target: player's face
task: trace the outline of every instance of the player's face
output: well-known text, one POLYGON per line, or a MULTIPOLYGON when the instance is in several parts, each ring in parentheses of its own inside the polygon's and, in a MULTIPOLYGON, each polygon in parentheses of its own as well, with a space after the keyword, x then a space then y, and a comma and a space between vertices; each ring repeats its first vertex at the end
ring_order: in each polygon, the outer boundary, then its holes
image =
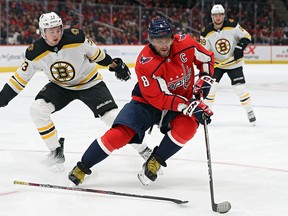
POLYGON ((62 36, 62 27, 60 26, 55 27, 46 29, 45 30, 46 41, 48 45, 53 46, 57 45, 60 41, 62 36))
POLYGON ((150 41, 159 55, 162 57, 167 57, 169 55, 171 47, 171 43, 172 44, 174 39, 173 39, 169 36, 170 37, 162 38, 155 38, 150 40, 150 41))
POLYGON ((212 19, 214 24, 217 25, 222 25, 222 24, 224 20, 225 15, 223 14, 219 14, 221 13, 217 14, 212 14, 212 19))

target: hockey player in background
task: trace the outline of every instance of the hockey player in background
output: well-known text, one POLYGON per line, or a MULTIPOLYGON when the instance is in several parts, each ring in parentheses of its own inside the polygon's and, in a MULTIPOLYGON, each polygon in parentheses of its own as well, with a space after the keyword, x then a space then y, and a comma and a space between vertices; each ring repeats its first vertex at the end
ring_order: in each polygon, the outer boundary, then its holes
POLYGON ((22 65, 4 86, 0 94, 0 107, 4 107, 16 96, 23 90, 36 71, 43 71, 48 78, 50 82, 43 87, 36 97, 31 107, 30 113, 41 137, 49 149, 50 153, 44 162, 55 171, 60 171, 64 170, 64 164, 65 159, 63 151, 63 138, 58 139, 58 133, 51 118, 51 113, 57 112, 65 107, 72 101, 76 99, 80 100, 88 106, 94 114, 95 118, 101 118, 110 128, 118 112, 117 106, 109 90, 103 81, 102 76, 97 70, 97 64, 104 66, 108 66, 110 71, 113 71, 118 79, 126 81, 130 78, 130 71, 123 61, 119 58, 113 59, 93 42, 85 37, 84 33, 79 29, 72 28, 64 30, 62 20, 56 13, 52 12, 42 14, 39 19, 39 27, 42 38, 38 40, 27 48, 25 55, 25 60, 22 65))
POLYGON ((243 71, 243 67, 244 63, 243 58, 243 52, 246 47, 251 41, 251 35, 244 29, 234 20, 224 20, 225 16, 225 10, 221 4, 217 4, 213 6, 211 11, 212 23, 202 30, 200 38, 201 43, 206 49, 210 50, 214 53, 215 57, 215 62, 218 63, 222 62, 234 56, 234 60, 231 61, 216 68, 213 76, 216 80, 211 88, 210 92, 205 101, 211 108, 214 102, 217 89, 218 89, 219 83, 224 73, 227 73, 231 81, 231 84, 234 90, 247 114, 249 121, 252 125, 256 125, 256 118, 252 108, 250 95, 246 88, 245 83, 246 83, 243 71))
POLYGON ((148 185, 151 181, 155 181, 157 177, 157 173, 162 165, 166 168, 166 160, 180 150, 187 142, 193 138, 199 125, 204 123, 203 115, 207 116, 207 121, 209 124, 212 113, 208 106, 200 100, 206 97, 213 81, 212 77, 214 69, 214 58, 213 53, 207 50, 188 35, 174 35, 171 26, 165 18, 156 18, 151 21, 148 28, 148 37, 149 43, 143 49, 138 56, 135 69, 138 81, 135 86, 132 93, 132 99, 129 103, 125 105, 116 118, 111 129, 109 130, 100 138, 95 139, 83 155, 81 159, 68 175, 69 179, 76 185, 82 183, 86 174, 91 174, 91 167, 105 159, 115 150, 124 146, 128 143, 141 143, 147 130, 151 130, 154 124, 157 124, 164 136, 158 147, 155 147, 151 155, 143 165, 138 177, 143 185, 148 185), (193 64, 199 69, 199 77, 194 86, 194 71, 193 64))

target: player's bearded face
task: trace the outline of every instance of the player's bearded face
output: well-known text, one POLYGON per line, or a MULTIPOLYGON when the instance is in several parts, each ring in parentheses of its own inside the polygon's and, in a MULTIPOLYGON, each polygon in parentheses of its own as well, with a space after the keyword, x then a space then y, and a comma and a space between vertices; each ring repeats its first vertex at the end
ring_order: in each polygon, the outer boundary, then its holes
POLYGON ((60 26, 55 27, 46 29, 45 28, 46 43, 51 46, 55 46, 56 45, 60 42, 62 35, 62 27, 60 26))
POLYGON ((217 25, 221 25, 223 23, 225 15, 223 14, 212 14, 212 19, 214 24, 217 25))
POLYGON ((174 39, 171 38, 171 37, 168 37, 164 38, 155 38, 150 40, 150 41, 159 55, 162 57, 167 57, 169 55, 171 47, 171 43, 172 44, 174 39))

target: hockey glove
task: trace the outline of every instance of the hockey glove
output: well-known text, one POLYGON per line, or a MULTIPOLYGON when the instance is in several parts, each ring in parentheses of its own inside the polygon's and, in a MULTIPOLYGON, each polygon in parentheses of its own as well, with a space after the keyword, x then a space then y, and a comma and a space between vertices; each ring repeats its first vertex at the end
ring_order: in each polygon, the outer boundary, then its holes
POLYGON ((243 51, 243 43, 239 42, 235 47, 234 53, 234 57, 235 61, 236 61, 241 58, 243 58, 244 54, 243 53, 244 49, 243 51))
POLYGON ((199 100, 195 99, 191 99, 193 100, 190 100, 190 104, 182 111, 184 115, 187 115, 191 117, 193 115, 197 120, 200 124, 204 125, 204 121, 205 119, 208 125, 211 121, 210 117, 214 114, 213 113, 209 107, 209 106, 199 100))
POLYGON ((0 107, 5 107, 16 95, 17 97, 17 93, 7 84, 5 84, 1 92, 0 93, 0 107))
POLYGON ((114 71, 115 73, 116 78, 122 80, 126 81, 130 79, 131 78, 131 74, 128 67, 127 66, 123 61, 121 58, 116 58, 112 60, 118 65, 116 66, 118 67, 114 68, 109 67, 109 71, 114 71))
POLYGON ((207 96, 213 83, 214 83, 215 79, 214 79, 208 75, 203 75, 199 77, 199 78, 196 82, 194 86, 193 93, 196 99, 200 100, 200 96, 201 90, 203 94, 203 98, 204 100, 207 96))

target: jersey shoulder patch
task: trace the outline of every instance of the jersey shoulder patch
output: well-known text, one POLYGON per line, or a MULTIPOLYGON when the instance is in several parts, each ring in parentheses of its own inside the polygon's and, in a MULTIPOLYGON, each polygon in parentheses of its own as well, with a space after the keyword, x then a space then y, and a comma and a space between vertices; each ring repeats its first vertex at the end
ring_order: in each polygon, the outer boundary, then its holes
POLYGON ((234 27, 235 28, 237 26, 238 22, 236 20, 232 19, 227 19, 229 20, 225 20, 223 26, 224 27, 234 27))
POLYGON ((83 43, 85 40, 85 35, 83 31, 79 29, 73 28, 69 28, 71 29, 65 29, 64 31, 63 38, 61 42, 62 45, 64 45, 76 43, 83 43))
POLYGON ((212 24, 210 24, 205 28, 204 26, 201 30, 201 34, 199 34, 203 37, 206 37, 210 32, 215 31, 212 24))
POLYGON ((44 39, 42 38, 41 38, 37 40, 29 46, 26 50, 25 54, 25 58, 31 61, 46 51, 47 51, 47 45, 44 39))

